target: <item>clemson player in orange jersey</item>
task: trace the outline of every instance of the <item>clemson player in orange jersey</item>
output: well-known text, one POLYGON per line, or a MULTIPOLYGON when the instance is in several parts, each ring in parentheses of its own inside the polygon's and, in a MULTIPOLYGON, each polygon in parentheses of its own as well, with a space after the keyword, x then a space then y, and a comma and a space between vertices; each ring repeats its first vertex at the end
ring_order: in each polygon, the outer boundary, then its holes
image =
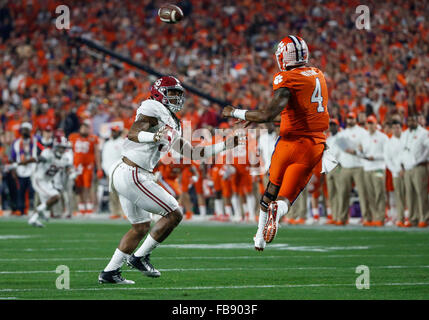
POLYGON ((97 170, 97 177, 101 178, 103 174, 101 169, 100 152, 98 146, 98 138, 96 135, 90 134, 90 124, 88 121, 84 121, 81 125, 78 133, 73 133, 69 135, 69 140, 72 145, 72 148, 74 156, 74 167, 80 172, 75 181, 75 185, 79 200, 78 205, 79 214, 89 214, 93 212, 95 199, 94 194, 91 190, 93 177, 94 165, 97 170))
POLYGON ((263 109, 253 111, 236 109, 229 106, 225 107, 222 113, 223 117, 232 117, 246 121, 260 123, 277 121, 280 114, 280 135, 273 153, 269 175, 269 182, 260 202, 260 213, 257 232, 254 238, 255 250, 262 251, 274 238, 278 229, 278 222, 281 216, 285 215, 301 191, 307 184, 312 174, 313 169, 321 159, 325 148, 326 137, 324 133, 329 127, 329 116, 327 108, 328 98, 328 91, 324 75, 319 69, 307 66, 309 53, 307 45, 302 38, 295 36, 287 36, 279 44, 275 53, 280 72, 274 75, 273 84, 274 95, 270 103, 263 109), (282 200, 277 200, 278 196, 282 200))

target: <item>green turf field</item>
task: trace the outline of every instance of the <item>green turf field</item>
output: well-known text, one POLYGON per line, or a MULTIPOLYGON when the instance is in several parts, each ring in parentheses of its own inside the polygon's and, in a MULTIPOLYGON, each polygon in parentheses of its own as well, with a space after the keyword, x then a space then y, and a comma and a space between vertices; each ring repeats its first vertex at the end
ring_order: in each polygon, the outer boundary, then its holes
POLYGON ((108 262, 120 238, 129 228, 127 221, 50 221, 44 229, 34 229, 18 218, 1 218, 0 223, 0 299, 218 299, 222 300, 249 299, 429 299, 429 229, 364 229, 360 227, 296 226, 282 227, 273 243, 263 252, 254 252, 251 241, 257 226, 214 223, 182 223, 164 243, 152 255, 152 262, 162 273, 161 278, 153 279, 142 276, 139 272, 123 267, 125 277, 137 282, 131 286, 99 285, 97 281, 98 274, 108 262), (357 276, 356 267, 360 265, 368 265, 370 273, 370 290, 358 290, 355 285, 357 276), (58 290, 55 285, 58 275, 55 271, 58 265, 67 265, 70 270, 70 290, 58 290))

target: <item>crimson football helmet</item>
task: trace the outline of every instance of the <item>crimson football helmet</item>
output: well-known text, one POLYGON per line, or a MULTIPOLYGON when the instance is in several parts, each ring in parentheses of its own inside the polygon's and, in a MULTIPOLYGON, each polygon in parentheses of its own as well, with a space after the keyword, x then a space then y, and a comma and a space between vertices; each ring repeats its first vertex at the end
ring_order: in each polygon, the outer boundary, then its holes
POLYGON ((281 71, 286 71, 286 68, 292 66, 296 66, 308 63, 309 51, 306 43, 301 37, 291 35, 281 40, 278 46, 275 54, 277 63, 281 71))
POLYGON ((62 157, 62 156, 68 147, 69 149, 69 143, 65 136, 62 136, 58 135, 54 137, 53 148, 55 157, 59 158, 58 159, 62 157))
POLYGON ((158 101, 167 107, 171 112, 175 113, 181 110, 183 106, 185 99, 184 95, 185 91, 180 82, 177 78, 170 76, 166 76, 160 78, 154 82, 150 89, 151 94, 151 98, 158 101), (170 90, 175 90, 179 91, 179 95, 171 95, 170 90))

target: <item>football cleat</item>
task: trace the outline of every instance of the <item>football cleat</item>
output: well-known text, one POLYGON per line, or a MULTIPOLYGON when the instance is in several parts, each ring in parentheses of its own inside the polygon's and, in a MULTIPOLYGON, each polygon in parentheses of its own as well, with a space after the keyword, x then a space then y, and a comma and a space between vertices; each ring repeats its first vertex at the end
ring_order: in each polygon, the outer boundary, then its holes
POLYGON ((127 280, 122 277, 120 269, 118 267, 118 269, 111 271, 101 271, 99 275, 98 280, 100 284, 106 283, 121 284, 135 284, 135 282, 131 280, 127 280))
POLYGON ((258 251, 263 251, 266 245, 266 242, 263 237, 258 237, 256 234, 253 239, 254 241, 255 250, 258 251))
POLYGON ((264 239, 267 243, 271 243, 275 237, 278 230, 279 225, 278 222, 279 219, 278 214, 278 205, 276 201, 275 201, 270 204, 270 205, 268 209, 268 218, 266 223, 264 227, 263 234, 264 239))
POLYGON ((33 214, 28 221, 28 224, 34 227, 44 227, 44 226, 40 221, 38 218, 39 217, 38 213, 33 213, 33 214))
POLYGON ((149 277, 160 277, 161 273, 157 270, 154 267, 150 262, 150 255, 147 255, 143 257, 135 257, 134 254, 129 257, 127 261, 127 265, 140 271, 145 275, 149 277))
POLYGON ((35 220, 35 221, 28 222, 29 224, 30 225, 34 227, 44 228, 42 227, 44 227, 44 223, 43 225, 39 220, 35 220))

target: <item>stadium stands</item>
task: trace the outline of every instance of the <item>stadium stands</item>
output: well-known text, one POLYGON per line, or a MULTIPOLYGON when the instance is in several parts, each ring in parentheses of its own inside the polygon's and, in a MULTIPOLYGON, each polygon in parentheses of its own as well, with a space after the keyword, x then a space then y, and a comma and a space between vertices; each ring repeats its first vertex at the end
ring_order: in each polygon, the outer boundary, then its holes
MULTIPOLYGON (((108 0, 107 1, 61 1, 71 9, 71 30, 64 31, 89 38, 108 48, 148 65, 164 74, 171 74, 213 96, 250 109, 267 104, 271 96, 271 79, 277 68, 273 55, 275 45, 287 34, 299 34, 306 40, 310 51, 310 64, 318 67, 325 72, 329 90, 329 112, 344 128, 347 113, 351 111, 375 116, 384 129, 395 116, 405 125, 409 112, 421 113, 420 122, 424 127, 429 119, 429 46, 428 9, 424 2, 395 0, 381 3, 373 0, 365 2, 371 9, 371 30, 357 30, 354 21, 356 17, 355 6, 348 2, 335 0, 324 2, 303 1, 297 2, 274 0, 260 1, 238 0, 186 0, 179 2, 187 18, 175 25, 162 24, 157 15, 158 1, 108 0)), ((49 125, 63 129, 67 136, 79 130, 79 123, 86 119, 90 120, 94 134, 105 138, 103 124, 121 122, 125 131, 132 125, 134 113, 141 100, 147 98, 148 89, 153 79, 146 74, 126 64, 122 64, 84 48, 80 50, 69 46, 63 38, 63 31, 55 28, 55 9, 59 2, 52 0, 21 0, 0 2, 0 135, 2 167, 6 184, 11 143, 18 137, 20 122, 32 122, 35 135, 49 125)), ((219 106, 194 95, 189 95, 180 117, 192 120, 192 128, 218 127, 222 121, 219 106)))

